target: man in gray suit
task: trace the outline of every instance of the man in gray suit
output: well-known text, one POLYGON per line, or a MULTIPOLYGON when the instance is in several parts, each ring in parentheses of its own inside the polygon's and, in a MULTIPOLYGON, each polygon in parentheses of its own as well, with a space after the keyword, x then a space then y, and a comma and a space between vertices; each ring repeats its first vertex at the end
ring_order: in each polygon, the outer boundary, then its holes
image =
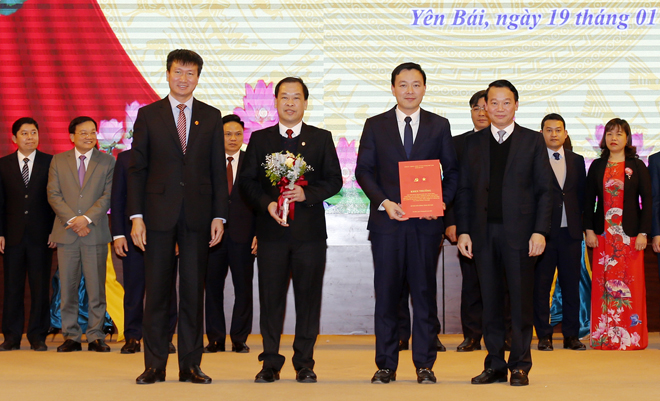
POLYGON ((74 149, 55 155, 51 163, 47 188, 48 200, 56 215, 51 236, 52 241, 56 242, 62 292, 61 303, 62 330, 65 341, 56 351, 61 352, 81 351, 82 332, 77 320, 78 314, 78 287, 83 273, 86 289, 89 299, 89 321, 86 334, 89 351, 109 352, 110 348, 104 342, 103 324, 106 307, 105 285, 108 244, 112 239, 109 228, 107 213, 110 205, 111 189, 115 160, 111 155, 105 154, 96 149, 97 124, 91 117, 77 117, 71 121, 69 127, 70 139, 75 145, 74 149))

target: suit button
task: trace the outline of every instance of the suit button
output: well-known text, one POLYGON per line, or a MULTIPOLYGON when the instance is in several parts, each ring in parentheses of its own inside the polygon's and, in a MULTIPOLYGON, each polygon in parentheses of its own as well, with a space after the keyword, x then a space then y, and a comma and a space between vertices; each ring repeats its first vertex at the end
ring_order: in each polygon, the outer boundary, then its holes
POLYGON ((78 213, 82 213, 81 210, 78 210, 78 213))
POLYGON ((25 211, 26 216, 28 213, 28 211, 25 211))
POLYGON ((83 198, 83 195, 80 195, 80 198, 83 198))
POLYGON ((183 186, 181 187, 185 186, 185 183, 184 182, 180 182, 180 186, 183 186))
POLYGON ((231 199, 229 199, 228 202, 230 205, 232 203, 231 199))
POLYGON ((28 197, 28 195, 25 195, 26 200, 28 197))

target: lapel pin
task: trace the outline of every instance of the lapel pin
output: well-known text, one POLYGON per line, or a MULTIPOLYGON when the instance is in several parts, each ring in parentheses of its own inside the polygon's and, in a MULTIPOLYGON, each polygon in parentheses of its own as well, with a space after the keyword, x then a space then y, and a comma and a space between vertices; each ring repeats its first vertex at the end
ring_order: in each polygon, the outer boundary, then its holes
POLYGON ((195 121, 195 125, 199 125, 199 121, 195 121))
POLYGON ((307 144, 304 142, 302 142, 301 145, 304 146, 307 144))

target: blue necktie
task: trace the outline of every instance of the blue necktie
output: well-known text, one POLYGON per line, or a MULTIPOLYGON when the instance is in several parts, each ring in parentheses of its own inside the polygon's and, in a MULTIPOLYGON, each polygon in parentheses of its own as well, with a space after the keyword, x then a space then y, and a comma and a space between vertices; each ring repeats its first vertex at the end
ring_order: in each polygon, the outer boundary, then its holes
POLYGON ((410 158, 410 156, 413 146, 413 135, 412 128, 410 124, 411 120, 412 120, 410 116, 406 116, 404 120, 406 124, 405 126, 404 133, 404 147, 406 154, 407 158, 410 158))
POLYGON ((555 159, 556 160, 560 160, 560 155, 561 157, 560 153, 556 152, 554 152, 553 155, 555 159))

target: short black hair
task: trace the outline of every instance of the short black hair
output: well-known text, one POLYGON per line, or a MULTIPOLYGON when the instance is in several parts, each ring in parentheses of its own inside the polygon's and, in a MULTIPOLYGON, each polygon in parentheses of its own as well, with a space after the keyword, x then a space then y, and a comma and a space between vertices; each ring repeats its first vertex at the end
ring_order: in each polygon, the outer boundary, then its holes
POLYGON ((550 113, 543 118, 541 124, 541 130, 545 129, 544 128, 544 123, 547 121, 561 121, 564 127, 564 129, 566 129, 566 125, 565 121, 562 116, 556 113, 550 113))
POLYGON ((626 137, 626 144, 624 150, 625 159, 639 158, 636 152, 636 148, 632 144, 632 132, 629 123, 625 119, 617 118, 613 118, 606 123, 600 143, 601 153, 600 157, 604 159, 608 159, 610 155, 610 151, 608 147, 607 149, 606 133, 616 128, 625 133, 626 137))
POLYGON ((90 117, 86 116, 80 116, 75 118, 70 122, 68 130, 70 135, 71 134, 75 134, 75 130, 77 126, 86 122, 90 121, 94 123, 95 127, 95 129, 98 129, 98 126, 95 120, 90 117))
POLYGON ((488 100, 488 91, 489 91, 491 87, 502 88, 507 88, 511 90, 513 92, 514 96, 514 101, 518 103, 519 97, 519 95, 517 90, 513 84, 510 81, 506 80, 498 80, 491 82, 488 87, 486 95, 486 100, 488 100))
POLYGON ((426 85, 426 75, 422 68, 419 64, 411 62, 407 62, 399 65, 392 71, 391 76, 391 85, 394 86, 396 77, 404 70, 416 70, 420 72, 423 78, 423 84, 426 85))
POLYGON ((309 95, 309 91, 306 85, 301 78, 297 77, 286 77, 278 82, 275 88, 274 95, 276 97, 278 96, 280 85, 286 83, 299 83, 302 87, 303 88, 304 100, 308 100, 309 95))
POLYGON ((487 90, 481 90, 472 95, 472 96, 469 101, 469 104, 471 108, 477 106, 478 102, 481 98, 485 99, 487 94, 487 90))
POLYGON ((225 115, 222 119, 222 121, 223 125, 228 123, 231 122, 235 122, 239 124, 244 128, 244 123, 240 118, 240 117, 234 114, 228 114, 230 115, 225 115))
POLYGON ((31 124, 35 126, 38 131, 39 129, 37 121, 30 117, 22 117, 15 121, 12 126, 12 132, 13 136, 16 136, 22 125, 27 124, 31 124))
POLYGON ((183 49, 177 49, 172 51, 168 54, 166 66, 168 73, 174 61, 178 62, 183 65, 190 64, 196 65, 198 68, 198 76, 200 76, 202 71, 203 64, 203 60, 201 56, 197 53, 191 50, 183 49))

